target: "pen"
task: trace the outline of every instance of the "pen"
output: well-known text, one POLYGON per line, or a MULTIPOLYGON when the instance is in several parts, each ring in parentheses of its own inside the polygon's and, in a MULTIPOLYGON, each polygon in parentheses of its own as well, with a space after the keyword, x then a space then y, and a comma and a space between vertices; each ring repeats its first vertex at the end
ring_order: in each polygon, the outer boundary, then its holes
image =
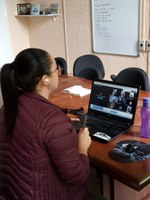
POLYGON ((89 116, 85 115, 84 117, 83 126, 82 128, 85 128, 86 127, 87 117, 89 116))

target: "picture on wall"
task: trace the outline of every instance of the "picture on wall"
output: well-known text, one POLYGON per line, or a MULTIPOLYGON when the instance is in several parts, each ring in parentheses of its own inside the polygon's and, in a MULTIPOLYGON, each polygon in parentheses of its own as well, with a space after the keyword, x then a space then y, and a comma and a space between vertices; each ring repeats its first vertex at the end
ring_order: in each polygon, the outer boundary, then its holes
POLYGON ((58 3, 54 3, 50 5, 50 13, 53 14, 58 14, 59 12, 59 4, 58 3))
POLYGON ((50 12, 50 8, 46 7, 45 9, 44 7, 44 11, 43 14, 47 15, 52 14, 50 12))
POLYGON ((17 4, 17 14, 20 15, 30 15, 31 13, 31 4, 29 3, 26 3, 22 4, 17 4))
POLYGON ((33 4, 31 7, 31 15, 39 15, 40 13, 40 4, 33 4))

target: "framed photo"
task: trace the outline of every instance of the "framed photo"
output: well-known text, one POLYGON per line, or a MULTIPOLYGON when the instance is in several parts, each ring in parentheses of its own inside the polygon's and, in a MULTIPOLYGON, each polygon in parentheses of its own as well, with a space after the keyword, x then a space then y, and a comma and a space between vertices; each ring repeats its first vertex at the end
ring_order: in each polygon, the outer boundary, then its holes
POLYGON ((25 3, 21 4, 17 4, 17 14, 20 15, 30 15, 31 13, 31 4, 29 3, 25 3))
POLYGON ((58 3, 54 3, 50 5, 50 13, 53 14, 58 14, 59 10, 59 4, 58 3))
POLYGON ((40 15, 40 4, 33 4, 31 7, 31 15, 40 15))
POLYGON ((43 13, 44 15, 48 15, 52 13, 50 13, 50 8, 46 7, 48 8, 44 8, 44 12, 43 13))

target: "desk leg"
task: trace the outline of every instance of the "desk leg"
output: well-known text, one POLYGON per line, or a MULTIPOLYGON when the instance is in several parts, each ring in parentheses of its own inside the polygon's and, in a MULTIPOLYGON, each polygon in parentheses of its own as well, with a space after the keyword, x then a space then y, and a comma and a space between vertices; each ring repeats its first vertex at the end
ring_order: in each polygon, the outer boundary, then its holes
POLYGON ((100 187, 100 194, 103 195, 104 195, 103 182, 103 173, 100 168, 96 166, 91 164, 92 167, 94 167, 97 173, 99 181, 100 187))
POLYGON ((109 176, 110 190, 110 199, 113 200, 114 200, 114 179, 109 176))
POLYGON ((98 175, 100 186, 100 194, 103 195, 104 195, 103 182, 103 174, 101 170, 99 168, 95 167, 96 170, 98 175))
POLYGON ((99 172, 99 176, 100 186, 100 194, 103 195, 104 195, 103 184, 103 173, 99 172))
MULTIPOLYGON (((96 169, 97 173, 98 173, 100 184, 100 194, 103 195, 104 195, 103 180, 103 174, 101 170, 97 168, 96 169)), ((114 195, 114 179, 109 176, 109 180, 110 192, 110 200, 115 200, 114 195)))

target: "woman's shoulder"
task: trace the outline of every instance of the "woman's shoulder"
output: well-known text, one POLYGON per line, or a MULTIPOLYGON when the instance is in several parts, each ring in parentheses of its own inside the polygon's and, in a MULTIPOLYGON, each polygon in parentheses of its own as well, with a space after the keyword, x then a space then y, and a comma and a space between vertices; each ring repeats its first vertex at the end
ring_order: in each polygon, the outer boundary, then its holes
POLYGON ((21 96, 19 102, 20 107, 20 111, 24 111, 20 113, 23 113, 27 115, 31 117, 29 118, 35 119, 39 122, 44 122, 48 121, 50 123, 47 124, 50 124, 52 122, 63 120, 68 120, 68 118, 61 108, 58 106, 52 103, 43 97, 42 97, 39 95, 33 93, 29 94, 28 93, 26 94, 21 96))

